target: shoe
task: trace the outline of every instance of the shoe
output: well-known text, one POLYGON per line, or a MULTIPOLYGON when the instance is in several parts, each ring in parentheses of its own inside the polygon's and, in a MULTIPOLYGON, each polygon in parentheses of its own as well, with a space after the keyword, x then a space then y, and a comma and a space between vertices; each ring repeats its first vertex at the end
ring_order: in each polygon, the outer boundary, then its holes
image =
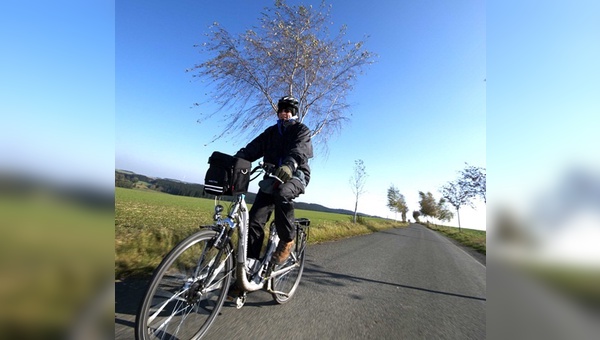
POLYGON ((279 242, 279 243, 274 254, 272 258, 273 262, 277 265, 282 265, 289 256, 293 248, 294 244, 294 240, 292 240, 288 242, 279 242))

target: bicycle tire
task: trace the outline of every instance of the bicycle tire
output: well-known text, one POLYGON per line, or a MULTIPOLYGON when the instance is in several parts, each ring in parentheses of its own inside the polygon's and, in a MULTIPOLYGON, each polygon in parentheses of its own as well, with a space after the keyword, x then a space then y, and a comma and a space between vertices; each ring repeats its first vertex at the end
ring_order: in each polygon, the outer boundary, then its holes
POLYGON ((280 304, 286 304, 293 296, 297 289, 301 279, 304 267, 306 240, 306 233, 302 230, 298 232, 296 248, 290 256, 281 267, 282 268, 296 263, 298 266, 286 273, 272 278, 272 287, 273 291, 272 296, 275 301, 280 304))
POLYGON ((212 243, 218 232, 211 230, 202 230, 185 239, 172 249, 157 268, 153 275, 136 316, 136 339, 140 340, 163 339, 198 339, 204 335, 217 316, 225 300, 230 283, 233 269, 233 253, 229 244, 225 245, 216 266, 215 259, 219 251, 212 243), (214 268, 212 279, 208 278, 210 268, 214 268))

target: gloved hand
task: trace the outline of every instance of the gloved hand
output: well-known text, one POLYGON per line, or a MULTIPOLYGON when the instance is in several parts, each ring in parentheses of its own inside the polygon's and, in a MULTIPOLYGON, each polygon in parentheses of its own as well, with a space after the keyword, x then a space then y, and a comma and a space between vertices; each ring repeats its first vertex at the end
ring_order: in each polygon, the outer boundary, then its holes
POLYGON ((292 170, 290 166, 286 165, 281 166, 275 170, 274 175, 278 177, 280 179, 285 183, 291 179, 292 177, 292 170))

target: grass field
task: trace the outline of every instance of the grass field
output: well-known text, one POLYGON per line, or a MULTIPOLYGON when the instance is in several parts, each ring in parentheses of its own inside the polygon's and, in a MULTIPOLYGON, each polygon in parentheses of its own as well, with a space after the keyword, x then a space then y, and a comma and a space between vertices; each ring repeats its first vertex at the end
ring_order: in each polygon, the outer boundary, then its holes
MULTIPOLYGON (((179 241, 196 231, 199 226, 211 224, 214 207, 214 200, 171 195, 158 192, 119 188, 115 188, 115 277, 120 278, 132 276, 145 276, 150 274, 169 250, 179 241)), ((378 218, 361 217, 359 223, 353 224, 349 215, 338 214, 301 210, 296 209, 296 218, 304 217, 311 220, 310 238, 309 243, 315 243, 344 238, 407 225, 395 221, 378 218)), ((227 210, 228 202, 223 203, 227 210)))
POLYGON ((424 223, 427 227, 438 232, 442 233, 448 237, 456 240, 462 244, 472 248, 485 255, 486 253, 486 231, 477 230, 469 229, 462 228, 460 232, 458 228, 436 225, 428 223, 424 223))

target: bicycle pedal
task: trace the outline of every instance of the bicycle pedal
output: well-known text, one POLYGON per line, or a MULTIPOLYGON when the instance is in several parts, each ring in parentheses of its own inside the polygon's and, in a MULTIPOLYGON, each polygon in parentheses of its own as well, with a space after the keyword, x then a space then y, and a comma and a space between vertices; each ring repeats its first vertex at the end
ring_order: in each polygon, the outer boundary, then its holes
POLYGON ((246 301, 246 295, 245 291, 242 295, 235 299, 236 309, 238 309, 242 308, 246 301))

